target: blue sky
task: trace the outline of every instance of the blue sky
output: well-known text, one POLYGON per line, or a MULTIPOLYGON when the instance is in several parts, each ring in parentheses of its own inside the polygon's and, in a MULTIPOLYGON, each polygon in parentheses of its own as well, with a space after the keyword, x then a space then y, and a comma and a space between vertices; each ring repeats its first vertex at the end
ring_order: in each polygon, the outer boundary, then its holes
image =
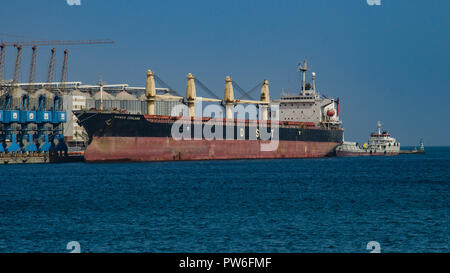
MULTIPOLYGON (((243 89, 250 89, 263 79, 269 79, 272 98, 278 98, 281 90, 293 93, 299 90, 299 75, 296 69, 299 61, 308 59, 317 75, 317 85, 321 93, 341 99, 341 112, 347 140, 366 141, 369 133, 375 129, 377 120, 381 120, 386 128, 405 145, 416 145, 422 136, 426 145, 450 145, 450 127, 447 122, 450 99, 450 20, 448 15, 450 0, 381 0, 381 6, 368 6, 365 0, 298 0, 288 1, 262 0, 256 1, 246 0, 144 1, 82 0, 80 6, 68 6, 65 0, 24 0, 2 2, 0 33, 29 36, 33 38, 69 40, 109 38, 115 40, 115 45, 70 46, 68 80, 96 83, 101 73, 104 81, 111 83, 128 83, 135 86, 143 86, 145 82, 145 71, 150 68, 175 89, 184 95, 187 73, 191 72, 219 96, 223 95, 225 75, 230 75, 243 89)), ((50 47, 39 47, 37 80, 45 81, 50 47)), ((6 62, 6 77, 12 77, 14 57, 13 49, 9 47, 6 62)), ((24 49, 22 80, 27 81, 30 49, 24 49)), ((60 66, 63 47, 58 47, 57 70, 60 66)), ((16 40, 12 37, 0 36, 4 41, 16 40)), ((59 71, 55 77, 59 80, 59 71)))

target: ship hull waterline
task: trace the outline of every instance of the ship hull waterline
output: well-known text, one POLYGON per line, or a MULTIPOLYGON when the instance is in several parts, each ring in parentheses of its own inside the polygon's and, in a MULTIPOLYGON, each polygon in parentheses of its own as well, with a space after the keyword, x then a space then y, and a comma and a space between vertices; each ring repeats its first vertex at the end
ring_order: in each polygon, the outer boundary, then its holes
POLYGON ((249 159, 270 159, 293 158, 315 158, 329 156, 333 155, 335 148, 340 144, 336 142, 285 141, 279 141, 277 150, 271 151, 261 151, 261 144, 266 143, 268 141, 254 140, 176 140, 166 137, 93 137, 92 141, 85 152, 85 160, 88 162, 124 162, 129 161, 136 162, 159 161, 178 161, 201 160, 226 160, 249 159))
POLYGON ((140 161, 214 160, 243 159, 311 158, 333 156, 337 146, 342 143, 343 135, 343 129, 333 130, 315 127, 310 124, 291 122, 276 122, 265 124, 258 121, 240 120, 232 120, 229 126, 229 120, 214 120, 210 118, 193 119, 181 117, 155 116, 109 112, 89 111, 74 111, 77 117, 77 122, 86 129, 89 139, 89 144, 85 152, 85 161, 90 162, 140 161), (217 135, 212 139, 202 136, 197 140, 196 133, 206 133, 213 130, 217 135), (276 139, 262 140, 263 132, 274 135, 276 139), (171 135, 179 131, 184 137, 176 138, 171 135), (177 129, 173 126, 179 121, 182 126, 177 129), (227 137, 229 132, 232 138, 227 137))

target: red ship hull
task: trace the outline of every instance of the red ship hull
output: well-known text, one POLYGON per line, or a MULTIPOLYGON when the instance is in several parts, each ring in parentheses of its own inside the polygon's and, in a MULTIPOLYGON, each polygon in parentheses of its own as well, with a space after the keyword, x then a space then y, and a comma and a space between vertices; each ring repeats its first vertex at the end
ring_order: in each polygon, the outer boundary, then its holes
POLYGON ((193 160, 217 160, 240 159, 260 159, 283 158, 312 158, 328 156, 333 154, 335 149, 339 143, 329 142, 289 141, 279 141, 277 150, 272 151, 261 151, 261 144, 266 143, 268 141, 255 140, 251 141, 247 140, 215 140, 211 141, 205 140, 175 140, 171 138, 163 137, 103 137, 94 137, 91 143, 85 152, 85 160, 89 162, 130 161, 160 161, 193 160))

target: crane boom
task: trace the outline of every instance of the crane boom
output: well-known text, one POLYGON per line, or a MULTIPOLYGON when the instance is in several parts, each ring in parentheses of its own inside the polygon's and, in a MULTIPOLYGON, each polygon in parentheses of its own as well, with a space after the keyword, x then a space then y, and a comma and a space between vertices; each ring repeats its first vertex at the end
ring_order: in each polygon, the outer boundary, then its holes
POLYGON ((14 71, 13 84, 15 84, 19 82, 20 73, 20 69, 22 53, 22 46, 20 45, 15 45, 15 46, 17 49, 17 53, 15 67, 14 71))
POLYGON ((23 46, 45 46, 54 45, 52 46, 61 45, 82 45, 103 44, 113 44, 114 42, 113 40, 109 39, 100 39, 98 40, 48 40, 28 41, 8 42, 4 42, 2 43, 6 46, 13 46, 19 44, 23 46))
POLYGON ((264 82, 259 82, 256 86, 249 90, 245 92, 241 98, 239 99, 243 99, 247 98, 251 100, 253 100, 251 96, 251 94, 255 92, 256 90, 260 89, 264 82))
POLYGON ((47 78, 47 82, 49 85, 48 84, 47 89, 51 89, 51 85, 49 84, 53 81, 54 67, 55 60, 56 54, 56 50, 57 49, 53 48, 51 50, 51 56, 49 64, 49 68, 47 78))
POLYGON ((67 78, 67 74, 68 56, 68 49, 65 49, 64 52, 63 64, 62 65, 61 76, 60 81, 62 86, 61 87, 61 92, 64 93, 65 87, 65 83, 67 78))
POLYGON ((0 83, 2 82, 3 78, 4 67, 5 53, 5 46, 2 42, 2 44, 0 44, 0 51, 1 49, 0 54, 0 83))
POLYGON ((31 63, 30 68, 29 81, 28 92, 32 92, 33 91, 33 87, 32 83, 34 82, 35 77, 36 65, 36 61, 37 47, 33 45, 32 50, 31 63))
MULTIPOLYGON (((15 68, 14 70, 13 83, 16 84, 18 83, 20 75, 20 66, 22 55, 22 46, 33 46, 33 51, 29 81, 30 84, 34 81, 35 73, 35 62, 36 46, 44 46, 75 45, 84 45, 107 44, 112 44, 115 42, 110 39, 97 39, 95 40, 44 40, 26 41, 8 42, 0 40, 0 84, 3 80, 5 57, 6 46, 13 46, 17 48, 17 54, 15 68)), ((54 68, 55 54, 55 50, 53 47, 49 68, 47 79, 47 83, 51 83, 53 80, 54 68)), ((6 35, 9 36, 21 37, 25 38, 25 36, 10 35, 6 35)), ((48 85, 47 88, 48 89, 52 86, 48 85)), ((0 34, 0 36, 5 36, 4 34, 0 34)), ((67 71, 67 62, 65 70, 67 71)), ((30 91, 33 87, 29 87, 30 91)))

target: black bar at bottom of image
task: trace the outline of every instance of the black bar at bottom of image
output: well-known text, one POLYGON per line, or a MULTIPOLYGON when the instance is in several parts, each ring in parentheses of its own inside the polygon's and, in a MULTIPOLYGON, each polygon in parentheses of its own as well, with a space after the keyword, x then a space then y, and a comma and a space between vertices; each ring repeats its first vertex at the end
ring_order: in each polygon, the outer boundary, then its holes
POLYGON ((300 272, 309 269, 334 269, 338 268, 364 270, 368 268, 384 270, 394 262, 406 269, 429 263, 430 257, 433 263, 448 259, 448 254, 371 254, 367 253, 355 254, 303 254, 259 253, 219 253, 215 254, 207 253, 160 253, 124 254, 95 254, 91 253, 71 254, 67 253, 61 254, 43 254, 34 253, 30 254, 0 254, 0 262, 4 265, 11 261, 17 267, 26 264, 26 260, 33 259, 33 265, 38 267, 52 265, 56 262, 61 262, 73 268, 84 268, 88 264, 90 268, 102 268, 106 267, 117 268, 131 266, 140 266, 148 270, 159 269, 154 272, 300 272))

